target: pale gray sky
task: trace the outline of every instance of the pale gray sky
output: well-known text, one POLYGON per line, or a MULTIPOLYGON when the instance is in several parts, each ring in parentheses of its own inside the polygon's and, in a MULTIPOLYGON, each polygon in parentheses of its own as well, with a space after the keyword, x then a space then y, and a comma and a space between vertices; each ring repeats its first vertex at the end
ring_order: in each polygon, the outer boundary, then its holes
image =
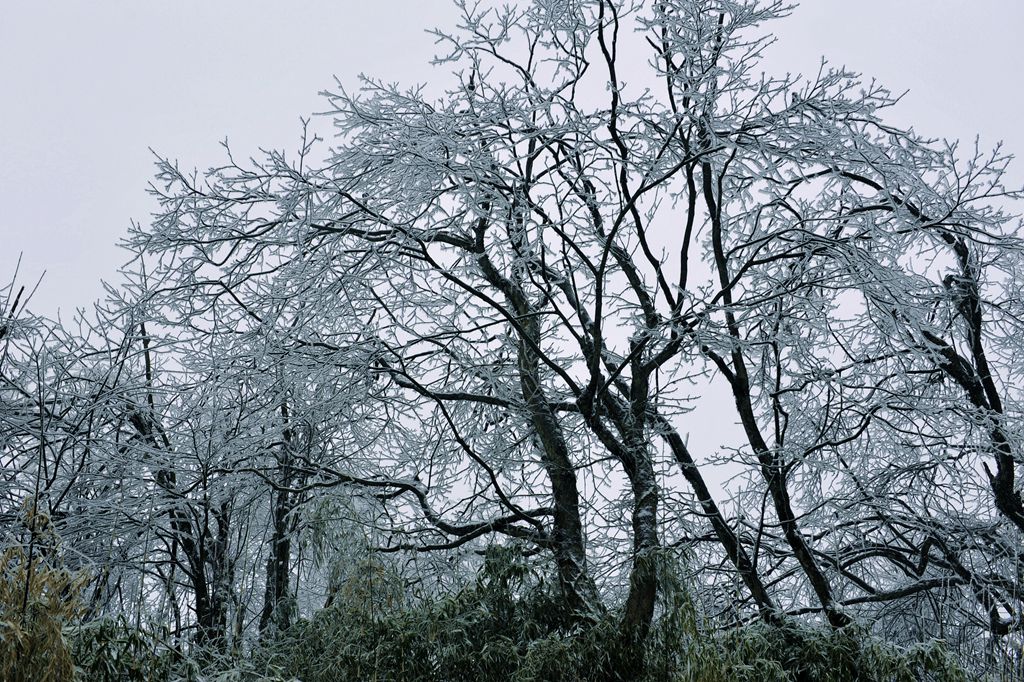
MULTIPOLYGON (((258 0, 183 0, 174 3, 138 0, 4 0, 0 18, 0 280, 9 281, 19 252, 23 253, 21 282, 34 281, 44 269, 47 273, 31 307, 41 313, 66 315, 102 295, 100 279, 117 282, 116 269, 125 258, 115 245, 132 219, 145 223, 154 203, 144 192, 152 172, 151 148, 190 167, 204 168, 223 158, 218 143, 226 137, 240 157, 255 153, 258 147, 294 148, 299 134, 299 117, 324 108, 317 91, 334 86, 333 75, 353 86, 359 72, 409 84, 429 80, 432 39, 423 32, 428 26, 449 24, 454 13, 447 0, 305 0, 287 3, 258 0)), ((790 18, 776 25, 779 40, 766 66, 772 71, 815 72, 820 56, 875 77, 895 91, 911 90, 892 120, 933 136, 971 139, 979 133, 985 146, 1004 139, 1009 149, 1024 152, 1024 136, 1019 123, 1024 45, 1017 36, 1024 25, 1024 3, 1011 0, 808 0, 790 18)))

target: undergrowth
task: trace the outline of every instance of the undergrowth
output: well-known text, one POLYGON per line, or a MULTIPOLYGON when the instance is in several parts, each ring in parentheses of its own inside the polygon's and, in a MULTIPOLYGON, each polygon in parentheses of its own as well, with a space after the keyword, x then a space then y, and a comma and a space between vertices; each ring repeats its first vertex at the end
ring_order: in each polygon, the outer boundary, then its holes
POLYGON ((970 679, 938 642, 904 649, 883 642, 854 627, 838 631, 793 623, 782 628, 757 623, 721 630, 701 621, 686 591, 670 570, 663 571, 663 611, 637 657, 626 656, 631 645, 618 631, 616 614, 610 613, 585 623, 565 617, 543 578, 505 552, 490 554, 475 584, 452 596, 399 611, 369 613, 362 602, 340 601, 260 647, 247 664, 249 679, 336 682, 344 680, 373 680, 377 682, 447 682, 453 680, 532 682, 601 682, 619 680, 646 682, 919 682, 965 682, 970 679), (639 666, 623 669, 622 660, 640 660, 639 666))
POLYGON ((75 620, 80 616, 80 593, 87 579, 84 574, 74 574, 62 566, 60 541, 48 517, 37 510, 34 502, 27 500, 0 553, 0 680, 7 682, 69 682, 74 679, 74 663, 70 647, 64 633, 64 625, 75 620))
POLYGON ((855 626, 837 631, 793 622, 781 627, 758 622, 724 628, 703 621, 676 573, 665 563, 661 578, 663 596, 658 617, 643 646, 626 641, 617 628, 617 614, 610 612, 583 619, 569 617, 562 609, 546 576, 507 550, 491 550, 474 582, 454 594, 412 604, 402 597, 397 577, 371 559, 334 596, 329 607, 252 646, 249 651, 220 658, 172 650, 156 632, 113 619, 71 626, 79 611, 75 597, 81 582, 65 570, 40 560, 30 568, 24 551, 15 546, 3 551, 4 580, 0 594, 0 679, 13 681, 168 682, 175 679, 220 682, 462 682, 607 682, 631 680, 642 682, 963 682, 972 679, 938 641, 900 649, 855 626), (22 608, 26 570, 32 571, 27 604, 22 608))

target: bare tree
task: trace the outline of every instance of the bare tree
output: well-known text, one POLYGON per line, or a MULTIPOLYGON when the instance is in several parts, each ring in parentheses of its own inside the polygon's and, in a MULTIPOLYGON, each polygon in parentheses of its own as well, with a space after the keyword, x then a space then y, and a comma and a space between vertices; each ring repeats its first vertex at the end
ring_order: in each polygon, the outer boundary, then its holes
MULTIPOLYGON (((151 528, 167 562, 154 570, 177 609, 185 603, 205 643, 256 627, 288 628, 304 588, 299 550, 316 499, 340 491, 362 501, 365 536, 382 553, 460 553, 499 541, 550 557, 566 622, 578 628, 615 611, 629 645, 645 639, 659 611, 661 557, 678 546, 689 546, 703 605, 735 620, 817 618, 834 628, 866 622, 899 641, 945 636, 976 652, 983 633, 1002 636, 1021 629, 1020 540, 1024 517, 1016 471, 1020 456, 1020 243, 1007 207, 1020 195, 1003 187, 1004 155, 967 154, 884 123, 890 92, 825 65, 809 80, 769 77, 759 70, 770 23, 790 11, 783 2, 577 0, 495 7, 463 2, 460 28, 436 33, 450 78, 442 96, 372 81, 327 95, 338 138, 329 148, 307 130, 296 156, 274 151, 244 164, 233 159, 201 176, 161 160, 156 191, 162 212, 129 239, 137 260, 119 310, 126 337, 79 396, 111 393, 105 433, 131 432, 121 450, 146 463, 160 507, 151 528), (733 448, 697 451, 687 441, 709 409, 729 413, 733 448), (725 469, 735 477, 723 491, 711 483, 725 469), (184 573, 191 596, 183 600, 173 571, 184 573)), ((32 395, 28 374, 10 382, 35 420, 58 412, 32 395)), ((19 481, 39 442, 25 426, 19 481)))

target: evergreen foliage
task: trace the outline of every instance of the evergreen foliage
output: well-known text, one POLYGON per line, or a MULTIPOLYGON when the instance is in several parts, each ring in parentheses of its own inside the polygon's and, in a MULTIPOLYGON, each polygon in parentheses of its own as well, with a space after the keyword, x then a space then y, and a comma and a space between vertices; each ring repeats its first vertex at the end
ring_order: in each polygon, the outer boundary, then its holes
POLYGON ((780 627, 750 622, 720 631, 702 620, 670 566, 659 566, 666 597, 661 605, 663 612, 642 648, 642 665, 638 668, 621 668, 624 643, 615 614, 583 626, 559 617, 557 603, 542 575, 506 550, 490 551, 475 583, 449 597, 401 610, 370 613, 365 602, 341 600, 257 650, 250 662, 252 678, 328 682, 366 680, 405 682, 446 682, 452 680, 535 682, 599 682, 621 680, 691 682, 915 682, 922 680, 957 682, 970 679, 938 641, 905 650, 886 644, 857 626, 837 631, 793 623, 780 627))
MULTIPOLYGON (((633 680, 640 682, 966 682, 971 678, 937 640, 905 649, 885 643, 856 625, 840 630, 789 623, 777 626, 755 621, 722 629, 701 618, 670 558, 657 557, 663 595, 656 624, 641 647, 639 665, 624 666, 635 644, 623 639, 617 614, 610 613, 583 625, 563 612, 546 571, 505 547, 490 548, 475 581, 450 595, 405 606, 398 576, 372 557, 346 583, 327 608, 243 652, 224 655, 199 651, 183 657, 156 631, 109 618, 76 625, 81 612, 79 592, 84 579, 46 561, 36 562, 24 619, 16 617, 26 567, 24 551, 15 546, 5 550, 0 679, 7 681, 171 682, 181 680, 228 682, 346 682, 353 679, 380 682, 609 682, 633 680)), ((46 522, 28 513, 25 523, 46 529, 46 522)))

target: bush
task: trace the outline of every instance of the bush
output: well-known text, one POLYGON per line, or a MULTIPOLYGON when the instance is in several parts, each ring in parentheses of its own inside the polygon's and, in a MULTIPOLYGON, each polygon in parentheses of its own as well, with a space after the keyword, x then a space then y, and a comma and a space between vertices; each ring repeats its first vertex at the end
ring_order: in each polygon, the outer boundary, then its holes
POLYGON ((185 678, 219 682, 346 682, 351 681, 404 682, 754 682, 965 682, 970 679, 938 642, 903 649, 887 644, 855 626, 837 630, 792 623, 779 627, 757 622, 724 629, 703 621, 669 560, 659 557, 663 597, 656 622, 642 648, 625 640, 619 631, 617 614, 609 613, 590 621, 568 618, 543 573, 508 549, 490 550, 475 581, 452 595, 412 604, 404 598, 399 577, 373 558, 352 572, 326 609, 259 644, 249 657, 211 661, 202 665, 174 660, 151 633, 141 632, 121 622, 102 621, 77 628, 74 640, 75 658, 84 679, 106 682, 144 682, 185 678))
MULTIPOLYGON (((584 625, 566 618, 540 575, 507 550, 490 552, 475 583, 449 597, 401 609, 369 613, 365 601, 339 600, 307 622, 302 621, 254 653, 253 663, 261 678, 300 679, 304 682, 339 682, 349 680, 420 682, 472 681, 477 682, 601 682, 615 680, 690 682, 966 682, 969 678, 937 642, 904 650, 884 643, 855 626, 839 630, 791 624, 779 628, 758 622, 723 630, 701 621, 691 600, 667 567, 664 572, 662 612, 640 653, 643 669, 622 667, 624 642, 614 613, 584 625)), ((364 593, 363 586, 352 586, 351 594, 364 593)))
POLYGON ((174 655, 170 650, 162 646, 154 633, 128 624, 121 620, 111 619, 99 619, 73 628, 70 639, 75 665, 80 679, 92 682, 156 682, 170 679, 173 671, 174 655))
POLYGON ((741 682, 965 682, 971 679, 937 641, 905 649, 884 642, 856 625, 837 630, 793 624, 777 627, 756 623, 722 633, 715 638, 716 652, 706 658, 711 664, 701 675, 680 679, 707 680, 727 680, 741 682))
POLYGON ((37 510, 34 502, 27 502, 23 506, 18 526, 0 553, 0 679, 9 682, 63 682, 74 680, 74 664, 68 643, 63 633, 64 626, 77 618, 81 611, 80 595, 88 576, 70 573, 63 566, 60 554, 59 539, 48 517, 37 510))

